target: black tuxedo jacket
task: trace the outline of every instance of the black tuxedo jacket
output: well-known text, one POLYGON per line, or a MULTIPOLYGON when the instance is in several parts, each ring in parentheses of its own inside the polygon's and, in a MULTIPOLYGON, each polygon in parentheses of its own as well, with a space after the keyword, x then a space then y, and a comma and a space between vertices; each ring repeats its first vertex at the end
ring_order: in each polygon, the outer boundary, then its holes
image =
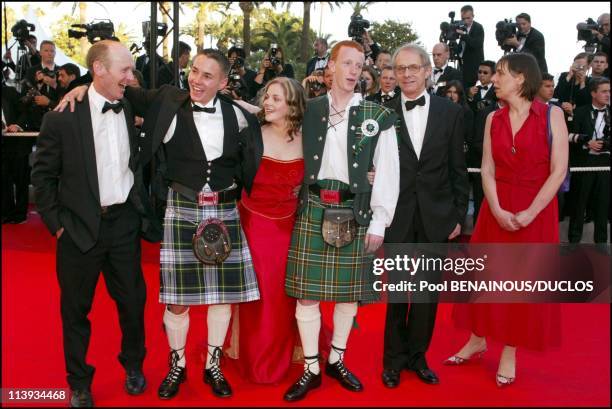
MULTIPOLYGON (((590 104, 575 109, 573 119, 571 126, 570 132, 575 133, 587 134, 587 135, 592 136, 595 129, 595 123, 592 114, 592 105, 590 104)), ((570 143, 571 152, 574 156, 572 165, 577 166, 584 166, 589 156, 588 149, 584 149, 582 145, 570 143)))
POLYGON ((532 28, 527 36, 524 46, 520 51, 530 53, 536 58, 538 65, 542 73, 548 73, 547 65, 545 57, 545 42, 543 34, 534 28, 532 28))
MULTIPOLYGON (((21 104, 19 100, 20 96, 15 88, 7 86, 2 86, 2 104, 1 108, 6 121, 5 125, 7 126, 15 124, 19 125, 22 129, 26 129, 25 116, 23 112, 21 112, 21 104)), ((2 150, 3 154, 12 155, 16 154, 21 155, 27 155, 31 153, 35 138, 13 137, 2 137, 2 150)))
MULTIPOLYGON (((127 87, 125 96, 133 105, 136 115, 143 117, 144 121, 141 131, 140 141, 142 153, 142 161, 143 165, 147 164, 154 155, 158 160, 158 176, 152 184, 153 191, 160 200, 165 201, 167 186, 164 179, 164 164, 165 158, 162 147, 163 140, 169 128, 174 117, 181 106, 189 100, 190 96, 188 91, 179 89, 173 86, 165 85, 158 89, 152 90, 146 90, 141 88, 127 87)), ((260 127, 256 117, 221 94, 217 94, 218 98, 239 108, 243 113, 249 125, 241 131, 239 136, 242 146, 243 157, 241 168, 237 170, 237 175, 247 192, 251 190, 254 178, 263 154, 263 142, 260 127)))
POLYGON ((475 114, 479 111, 478 106, 481 101, 488 101, 488 104, 486 106, 494 105, 497 100, 496 94, 495 93, 493 83, 489 84, 489 88, 484 97, 482 97, 480 91, 477 92, 472 99, 472 100, 467 103, 475 114))
POLYGON ((440 84, 437 89, 435 95, 443 97, 445 96, 445 92, 448 82, 454 80, 463 81, 463 76, 461 71, 447 65, 443 72, 438 79, 436 84, 440 84))
MULTIPOLYGON (((157 88, 167 84, 170 85, 174 85, 178 87, 174 81, 174 62, 170 61, 169 63, 164 65, 160 68, 157 79, 157 88)), ((189 89, 186 75, 182 80, 179 75, 179 80, 181 84, 181 89, 189 89)))
POLYGON ((319 57, 317 56, 315 56, 308 61, 306 67, 306 76, 307 76, 311 75, 314 70, 319 57))
MULTIPOLYGON (((74 114, 66 110, 62 112, 50 112, 45 116, 38 140, 31 177, 34 188, 36 206, 49 231, 54 235, 62 226, 83 253, 94 247, 98 237, 101 218, 101 210, 94 140, 90 110, 89 100, 86 96, 81 104, 76 104, 74 114)), ((134 175, 134 183, 127 200, 132 203, 142 218, 142 237, 152 241, 161 241, 161 232, 152 222, 152 212, 142 181, 142 172, 140 164, 137 137, 132 110, 128 102, 124 100, 124 110, 130 142, 130 152, 129 167, 134 175)))
MULTIPOLYGON (((383 104, 382 97, 382 91, 380 90, 374 94, 370 95, 365 98, 367 101, 371 101, 381 105, 383 104)), ((399 96, 401 92, 400 88, 396 86, 394 90, 394 95, 392 99, 399 98, 399 96)))
POLYGON ((445 242, 457 223, 463 224, 467 210, 468 202, 469 185, 463 147, 464 141, 464 126, 463 111, 460 105, 454 103, 447 99, 432 95, 430 101, 428 117, 420 159, 417 157, 407 129, 403 113, 405 108, 401 105, 401 98, 392 99, 386 106, 395 110, 399 115, 398 125, 400 165, 400 193, 392 225, 386 231, 385 238, 386 242, 395 243, 405 242, 409 227, 413 223, 415 210, 418 205, 427 236, 432 243, 445 242))
POLYGON ((483 48, 484 40, 484 29, 482 25, 474 21, 471 29, 469 33, 461 38, 461 42, 465 42, 465 49, 463 54, 461 70, 463 74, 464 87, 468 88, 476 83, 477 79, 477 73, 479 65, 484 59, 484 52, 483 48))

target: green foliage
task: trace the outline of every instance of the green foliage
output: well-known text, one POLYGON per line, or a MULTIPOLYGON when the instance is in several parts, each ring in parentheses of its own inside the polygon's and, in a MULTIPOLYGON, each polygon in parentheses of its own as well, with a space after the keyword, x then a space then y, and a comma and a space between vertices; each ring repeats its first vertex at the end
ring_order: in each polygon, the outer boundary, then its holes
POLYGON ((74 60, 79 64, 86 67, 86 56, 81 54, 80 40, 68 37, 68 31, 71 27, 72 24, 78 24, 80 19, 76 16, 64 15, 60 20, 54 23, 51 27, 51 31, 57 48, 61 49, 67 56, 74 60))
POLYGON ((401 45, 408 42, 415 42, 419 44, 418 39, 418 35, 412 28, 410 23, 401 23, 388 19, 381 24, 377 22, 374 22, 370 31, 369 31, 372 38, 376 43, 380 44, 381 48, 388 50, 392 52, 401 45))
MULTIPOLYGON (((16 13, 13 8, 6 6, 6 16, 7 24, 5 27, 5 20, 3 15, 1 19, 2 21, 2 33, 7 32, 8 44, 11 45, 13 41, 12 40, 13 38, 12 34, 11 29, 16 22, 17 21, 16 17, 16 13)), ((6 46, 5 39, 4 35, 2 35, 2 45, 6 46)), ((4 6, 3 11, 4 13, 4 6)))

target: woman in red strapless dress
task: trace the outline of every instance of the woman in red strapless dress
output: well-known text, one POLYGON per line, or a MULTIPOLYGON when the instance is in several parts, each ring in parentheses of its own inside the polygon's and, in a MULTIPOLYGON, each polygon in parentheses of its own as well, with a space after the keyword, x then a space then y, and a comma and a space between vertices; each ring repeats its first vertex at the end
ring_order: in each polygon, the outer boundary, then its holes
POLYGON ((296 341, 297 329, 295 321, 295 299, 286 295, 284 286, 287 256, 296 215, 297 203, 297 191, 303 180, 304 168, 300 128, 305 106, 305 94, 299 83, 289 78, 279 77, 266 84, 263 95, 263 110, 258 114, 262 123, 262 133, 264 144, 264 153, 249 196, 244 190, 239 207, 241 222, 251 252, 261 297, 258 301, 241 304, 239 308, 238 331, 238 364, 243 377, 254 383, 279 383, 289 370, 296 341))
MULTIPOLYGON (((486 199, 483 204, 471 239, 471 243, 559 243, 558 209, 556 194, 566 174, 568 155, 567 130, 561 110, 555 107, 551 110, 552 148, 547 139, 547 105, 534 99, 541 81, 541 75, 535 59, 529 54, 507 54, 499 61, 493 80, 497 97, 505 102, 505 106, 487 117, 485 132, 482 167, 481 172, 486 199)), ((445 361, 446 365, 459 365, 466 362, 473 355, 481 355, 486 349, 485 336, 504 343, 496 379, 498 386, 509 386, 515 379, 516 347, 539 350, 560 344, 560 312, 558 304, 459 304, 454 307, 453 318, 458 327, 471 330, 471 337, 459 352, 445 361)))

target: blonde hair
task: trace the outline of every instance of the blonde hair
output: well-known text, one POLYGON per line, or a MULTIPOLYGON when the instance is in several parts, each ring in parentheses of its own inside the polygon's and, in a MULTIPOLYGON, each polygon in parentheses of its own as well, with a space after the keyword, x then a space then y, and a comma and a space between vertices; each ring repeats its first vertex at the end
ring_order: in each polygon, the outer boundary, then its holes
POLYGON ((94 72, 93 65, 95 61, 101 61, 105 67, 108 67, 108 55, 111 44, 116 44, 116 42, 111 40, 103 40, 97 42, 92 45, 88 51, 86 58, 87 67, 93 78, 94 72))
POLYGON ((263 104, 264 96, 272 85, 277 84, 281 86, 288 108, 288 112, 285 119, 287 126, 290 141, 293 141, 294 135, 299 134, 303 119, 306 103, 306 98, 304 89, 299 82, 291 78, 285 77, 276 77, 267 83, 263 89, 259 103, 261 109, 257 116, 261 125, 265 125, 269 123, 265 118, 265 112, 263 108, 263 104))

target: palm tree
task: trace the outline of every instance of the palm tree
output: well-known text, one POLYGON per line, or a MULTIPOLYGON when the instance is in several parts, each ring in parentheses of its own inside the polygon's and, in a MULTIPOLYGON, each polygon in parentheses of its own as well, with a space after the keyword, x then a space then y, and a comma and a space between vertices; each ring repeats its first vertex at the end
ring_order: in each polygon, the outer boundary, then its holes
POLYGON ((209 25, 210 16, 216 12, 223 14, 227 11, 231 4, 231 2, 190 2, 185 4, 190 8, 196 10, 196 18, 194 23, 195 25, 196 41, 195 41, 197 50, 201 51, 204 47, 205 26, 209 25))
MULTIPOLYGON (((251 15, 254 9, 266 2, 239 2, 239 6, 243 13, 243 47, 247 57, 250 55, 251 49, 251 15)), ((277 2, 268 2, 275 8, 277 2)))
POLYGON ((371 5, 375 3, 376 2, 369 1, 371 2, 362 2, 359 1, 355 2, 349 2, 349 3, 353 9, 353 11, 352 15, 360 14, 364 11, 371 5))
POLYGON ((296 57, 296 49, 298 48, 300 40, 300 19, 289 15, 288 13, 274 15, 268 20, 264 22, 262 29, 257 30, 253 33, 258 37, 266 40, 266 42, 278 44, 284 51, 283 57, 285 61, 292 60, 296 57))

